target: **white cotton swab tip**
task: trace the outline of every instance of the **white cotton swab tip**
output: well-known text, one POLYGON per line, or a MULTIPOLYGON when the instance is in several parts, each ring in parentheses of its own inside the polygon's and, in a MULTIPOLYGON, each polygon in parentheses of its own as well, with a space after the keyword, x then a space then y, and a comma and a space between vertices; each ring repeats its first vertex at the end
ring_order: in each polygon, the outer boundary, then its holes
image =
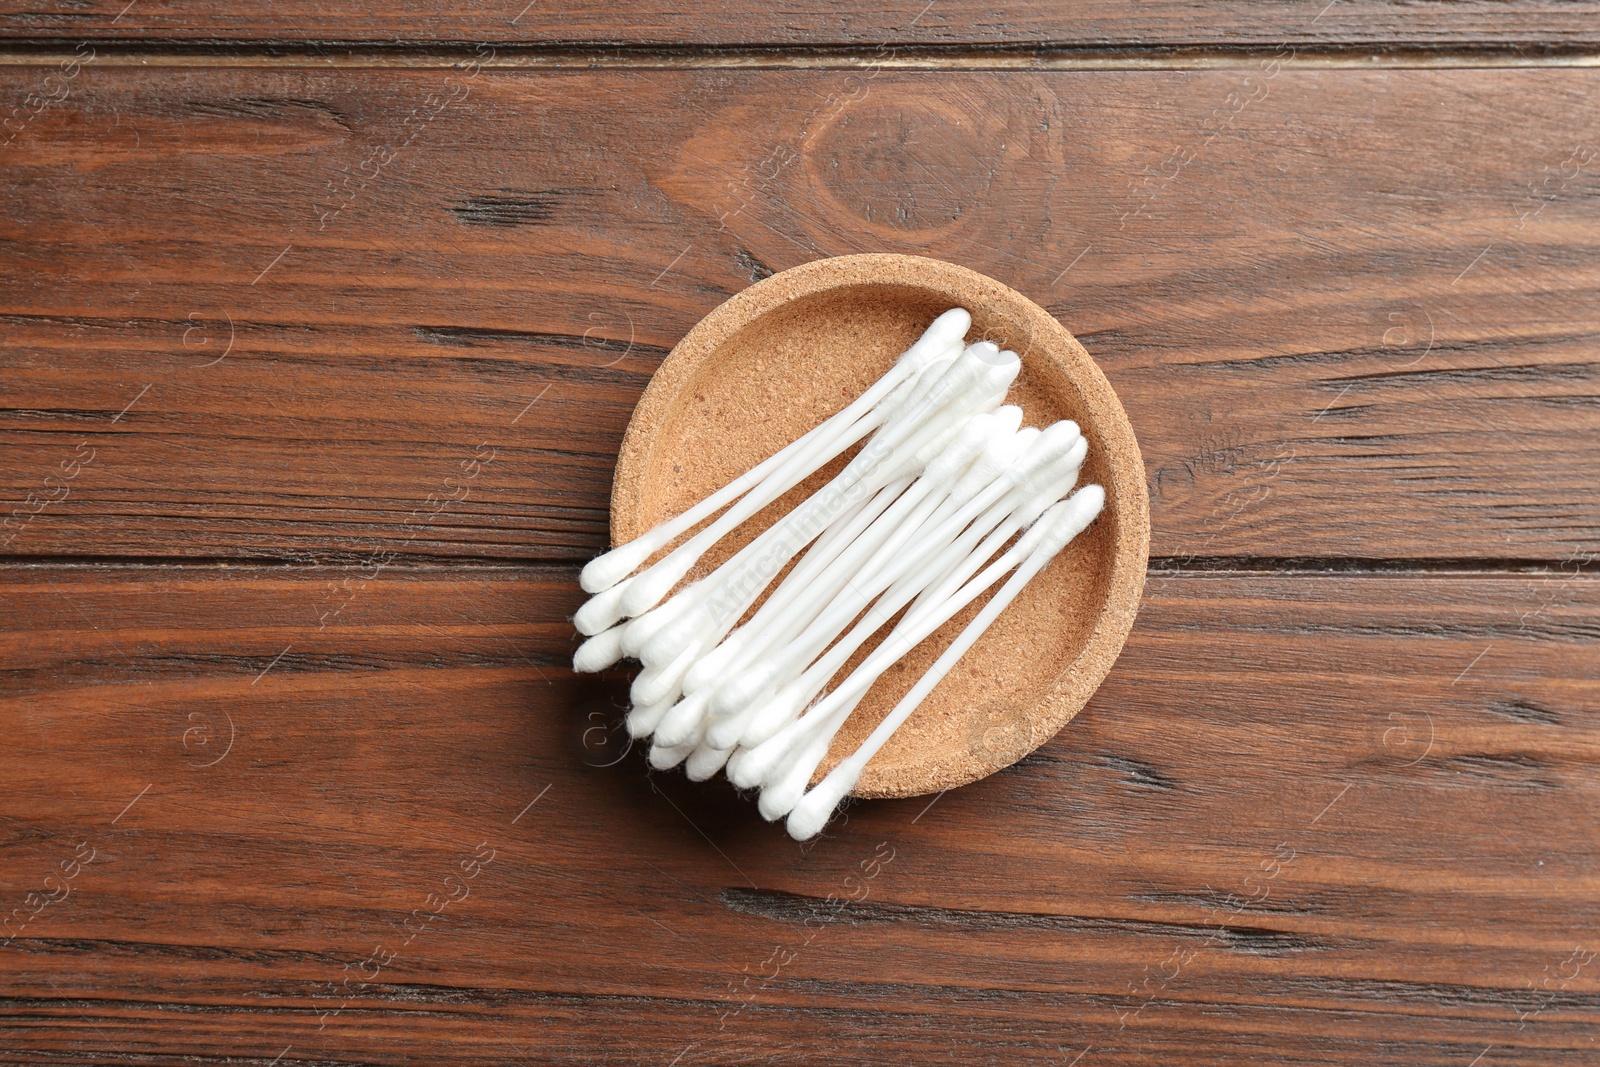
POLYGON ((675 704, 661 720, 655 731, 658 744, 676 746, 693 740, 702 722, 709 695, 709 691, 704 690, 684 697, 675 704))
POLYGON ((761 744, 736 754, 729 762, 727 769, 729 780, 739 788, 750 789, 761 785, 794 747, 797 731, 787 734, 781 732, 761 744))
POLYGON ((1021 406, 1007 404, 1000 407, 989 415, 992 420, 991 435, 1003 432, 1014 434, 1020 429, 1023 416, 1021 406))
POLYGON ((1047 426, 1012 467, 1014 484, 1020 483, 1027 475, 1053 464, 1068 455, 1081 439, 1077 424, 1068 419, 1047 426))
POLYGON ((622 658, 621 640, 623 627, 617 626, 593 636, 581 644, 575 653, 573 663, 574 670, 579 673, 595 673, 613 665, 622 658))
POLYGON ((664 666, 648 666, 636 676, 630 687, 630 699, 634 705, 651 705, 666 699, 679 692, 683 675, 700 649, 696 646, 685 649, 676 660, 664 666))
POLYGON ((1067 449, 1054 459, 1020 469, 1013 474, 1017 490, 1028 496, 1051 492, 1055 493, 1048 503, 1053 503, 1065 496, 1075 483, 1087 451, 1087 441, 1080 436, 1067 449))
POLYGON ((794 802, 787 813, 786 829, 794 840, 805 841, 819 833, 838 806, 856 783, 859 775, 835 776, 831 774, 794 802))
POLYGON ((648 761, 654 769, 663 771, 671 769, 684 761, 696 748, 695 742, 691 740, 685 744, 674 746, 669 746, 658 743, 652 745, 648 755, 648 761))
POLYGON ((634 620, 624 634, 624 653, 631 653, 648 665, 674 661, 689 645, 707 634, 712 624, 711 616, 699 598, 691 598, 687 592, 634 620))
MULTIPOLYGON (((1022 455, 1041 432, 1035 427, 1021 428, 1010 426, 1010 419, 996 427, 988 445, 951 491, 952 497, 965 502, 990 485, 1022 455)), ((1021 409, 1015 409, 1020 423, 1021 409)), ((1007 410, 1003 408, 996 411, 997 415, 1007 410)))
POLYGON ((589 599, 578 609, 573 618, 574 627, 584 636, 592 636, 613 626, 622 618, 621 601, 633 579, 625 579, 589 599))
POLYGON ((626 716, 626 725, 631 737, 638 739, 651 735, 661 720, 674 704, 676 699, 670 698, 652 705, 634 707, 626 716))
POLYGON ((710 711, 713 716, 721 718, 736 714, 743 710, 760 697, 763 691, 773 684, 782 665, 769 659, 765 662, 752 664, 721 683, 715 690, 710 703, 710 711))
POLYGON ((580 572, 580 586, 586 592, 594 594, 607 590, 631 573, 662 545, 660 539, 647 533, 635 540, 610 551, 590 561, 580 572))
POLYGON ((1105 491, 1100 485, 1092 484, 1080 489, 1058 507, 1066 509, 1052 524, 1042 540, 1039 551, 1058 552, 1087 527, 1102 512, 1105 501, 1105 491))
POLYGON ((638 615, 658 604, 684 576, 699 558, 691 554, 680 556, 675 553, 630 579, 620 602, 622 613, 629 616, 638 615))
POLYGON ((691 781, 706 781, 723 767, 732 752, 732 748, 717 749, 704 742, 687 757, 684 770, 691 781))
POLYGON ((998 426, 1005 424, 997 412, 985 412, 972 417, 953 440, 925 466, 922 477, 939 486, 950 484, 965 471, 985 448, 998 426))
POLYGON ((736 631, 715 648, 699 659, 689 670, 684 679, 685 692, 694 692, 713 686, 720 675, 744 649, 748 635, 742 631, 736 631))
POLYGON ((970 313, 959 307, 948 310, 937 317, 923 333, 900 358, 900 362, 907 364, 914 370, 920 370, 962 339, 970 327, 971 319, 970 313))

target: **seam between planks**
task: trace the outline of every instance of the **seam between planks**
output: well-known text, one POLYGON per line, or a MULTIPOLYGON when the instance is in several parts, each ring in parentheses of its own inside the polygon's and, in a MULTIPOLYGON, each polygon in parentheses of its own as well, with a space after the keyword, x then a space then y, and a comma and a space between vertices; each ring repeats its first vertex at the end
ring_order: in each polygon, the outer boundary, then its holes
POLYGON ((1298 44, 1290 39, 1278 45, 1086 47, 1047 44, 934 46, 887 44, 873 47, 675 46, 611 45, 585 42, 542 44, 454 41, 383 44, 344 42, 52 38, 10 40, 0 46, 0 66, 49 66, 84 57, 78 49, 92 47, 96 66, 162 68, 446 69, 469 63, 492 69, 735 69, 768 70, 1105 71, 1169 70, 1178 71, 1254 69, 1266 61, 1291 69, 1495 69, 1600 67, 1600 48, 1546 45, 1538 42, 1500 42, 1432 47, 1409 44, 1331 46, 1298 44))

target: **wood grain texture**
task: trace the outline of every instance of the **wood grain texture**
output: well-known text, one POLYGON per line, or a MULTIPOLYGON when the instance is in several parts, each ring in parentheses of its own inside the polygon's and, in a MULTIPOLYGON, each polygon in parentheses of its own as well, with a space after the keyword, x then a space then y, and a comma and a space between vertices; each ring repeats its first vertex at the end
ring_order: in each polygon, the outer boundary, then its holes
POLYGON ((607 72, 122 70, 87 63, 68 72, 0 71, 0 100, 24 110, 3 149, 6 216, 0 223, 0 497, 7 499, 6 555, 317 561, 416 559, 583 560, 604 546, 610 470, 630 410, 665 351, 711 307, 768 272, 828 254, 902 250, 973 266, 1041 302, 1085 343, 1123 399, 1145 452, 1157 557, 1569 560, 1600 550, 1600 509, 1589 473, 1600 464, 1600 371, 1595 363, 1600 106, 1586 70, 1405 72, 1263 69, 1201 73, 607 72))
POLYGON ((449 5, 419 4, 412 0, 218 3, 213 0, 60 0, 26 3, 10 0, 0 10, 0 33, 12 38, 92 38, 196 41, 409 43, 474 42, 557 44, 824 46, 1102 45, 1452 44, 1594 45, 1600 38, 1600 6, 1588 0, 1467 0, 1426 8, 1383 0, 1294 0, 1103 0, 1070 4, 1033 0, 1000 0, 996 2, 896 0, 866 6, 839 2, 774 4, 746 0, 693 7, 662 0, 544 2, 469 0, 449 5))
POLYGON ((1244 1063, 1469 1064, 1589 1064, 1600 1054, 1596 812, 1600 747, 1600 581, 1564 573, 1443 577, 1153 574, 1136 633, 1104 688, 1064 732, 1014 769, 939 798, 860 803, 814 847, 798 848, 729 792, 655 774, 607 733, 621 678, 580 679, 564 669, 577 586, 569 569, 391 569, 375 577, 304 569, 9 567, 0 582, 0 714, 9 727, 0 758, 0 895, 14 935, 0 947, 0 1063, 579 1063, 914 1062, 1244 1063))

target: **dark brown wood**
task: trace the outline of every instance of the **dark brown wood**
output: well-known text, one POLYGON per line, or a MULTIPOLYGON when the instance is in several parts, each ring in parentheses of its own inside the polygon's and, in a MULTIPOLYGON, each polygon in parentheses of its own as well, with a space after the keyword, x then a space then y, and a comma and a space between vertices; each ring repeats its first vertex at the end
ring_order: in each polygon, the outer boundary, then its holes
POLYGON ((854 71, 129 70, 85 63, 65 71, 13 66, 0 73, 4 103, 22 109, 4 149, 0 300, 0 496, 12 502, 0 552, 16 557, 381 561, 412 559, 580 560, 603 547, 611 465, 631 408, 664 352, 711 307, 766 272, 825 255, 876 249, 934 255, 982 270, 1047 305, 1100 361, 1129 411, 1148 462, 1156 557, 1579 560, 1600 548, 1600 415, 1596 406, 1597 100, 1589 70, 1354 71, 1289 69, 1077 74, 854 71))
POLYGON ((1135 634, 1107 684, 1065 732, 1011 771, 937 798, 859 804, 816 845, 801 850, 727 791, 648 772, 607 733, 620 679, 579 680, 563 667, 577 592, 570 569, 391 569, 370 578, 342 570, 24 566, 0 574, 4 813, 0 897, 16 934, 0 948, 0 1061, 18 1063, 377 1063, 852 1062, 1255 1063, 1592 1064, 1600 1020, 1595 814, 1600 586, 1591 575, 1153 575, 1135 634))
MULTIPOLYGON (((1600 1063, 1600 656, 1600 389, 1600 101, 1590 63, 1600 39, 1596 0, 1000 3, 768 4, 201 3, 190 0, 0 3, 0 1063, 329 1065, 627 1063, 1571 1065, 1600 1063), (603 547, 611 472, 630 411, 667 350, 713 306, 772 270, 859 250, 922 253, 977 268, 1039 301, 1086 344, 1128 407, 1148 468, 1156 562, 1134 634, 1108 680, 1069 728, 1013 769, 942 796, 856 804, 819 841, 798 847, 729 789, 650 772, 616 727, 628 674, 572 675, 575 564, 603 547)), ((973 746, 1020 744, 1009 722, 982 720, 973 746)))
POLYGON ((1594 45, 1600 38, 1600 6, 1588 0, 1495 2, 1473 0, 1423 9, 1386 0, 1299 0, 1290 4, 1268 0, 1104 0, 1067 4, 1035 0, 895 0, 869 5, 838 3, 769 4, 748 0, 686 8, 681 2, 580 0, 572 2, 466 0, 448 5, 418 5, 405 0, 225 3, 203 0, 56 0, 30 4, 11 0, 0 11, 0 33, 13 38, 152 39, 186 41, 441 43, 446 42, 669 45, 756 45, 769 47, 884 46, 885 50, 972 44, 1040 45, 1261 45, 1434 44, 1499 45, 1594 45))

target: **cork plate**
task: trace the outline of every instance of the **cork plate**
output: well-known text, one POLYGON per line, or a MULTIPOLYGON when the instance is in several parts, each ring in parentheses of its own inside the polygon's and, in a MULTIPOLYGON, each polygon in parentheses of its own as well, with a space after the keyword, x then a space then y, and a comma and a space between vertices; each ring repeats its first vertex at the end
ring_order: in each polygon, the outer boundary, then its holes
MULTIPOLYGON (((917 256, 874 254, 823 259, 784 271, 747 288, 711 312, 682 339, 656 372, 630 421, 616 469, 611 510, 612 542, 624 543, 704 497, 845 406, 885 372, 937 314, 958 305, 974 316, 969 341, 984 337, 1020 353, 1024 366, 1006 401, 1021 405, 1027 426, 1070 417, 1078 422, 1090 446, 1081 481, 1102 484, 1108 499, 1102 516, 1025 589, 868 765, 853 794, 862 797, 905 797, 962 786, 1010 765, 1048 740, 1080 710, 1105 677, 1131 629, 1143 586, 1149 542, 1148 498, 1139 448, 1123 408, 1104 376, 1080 344, 1043 309, 1019 293, 969 269, 917 256)), ((856 747, 988 599, 981 597, 881 678, 842 729, 818 775, 856 747)), ((700 578, 839 470, 843 458, 756 516, 703 561, 685 580, 700 578)), ((870 652, 871 641, 843 671, 870 652)))

